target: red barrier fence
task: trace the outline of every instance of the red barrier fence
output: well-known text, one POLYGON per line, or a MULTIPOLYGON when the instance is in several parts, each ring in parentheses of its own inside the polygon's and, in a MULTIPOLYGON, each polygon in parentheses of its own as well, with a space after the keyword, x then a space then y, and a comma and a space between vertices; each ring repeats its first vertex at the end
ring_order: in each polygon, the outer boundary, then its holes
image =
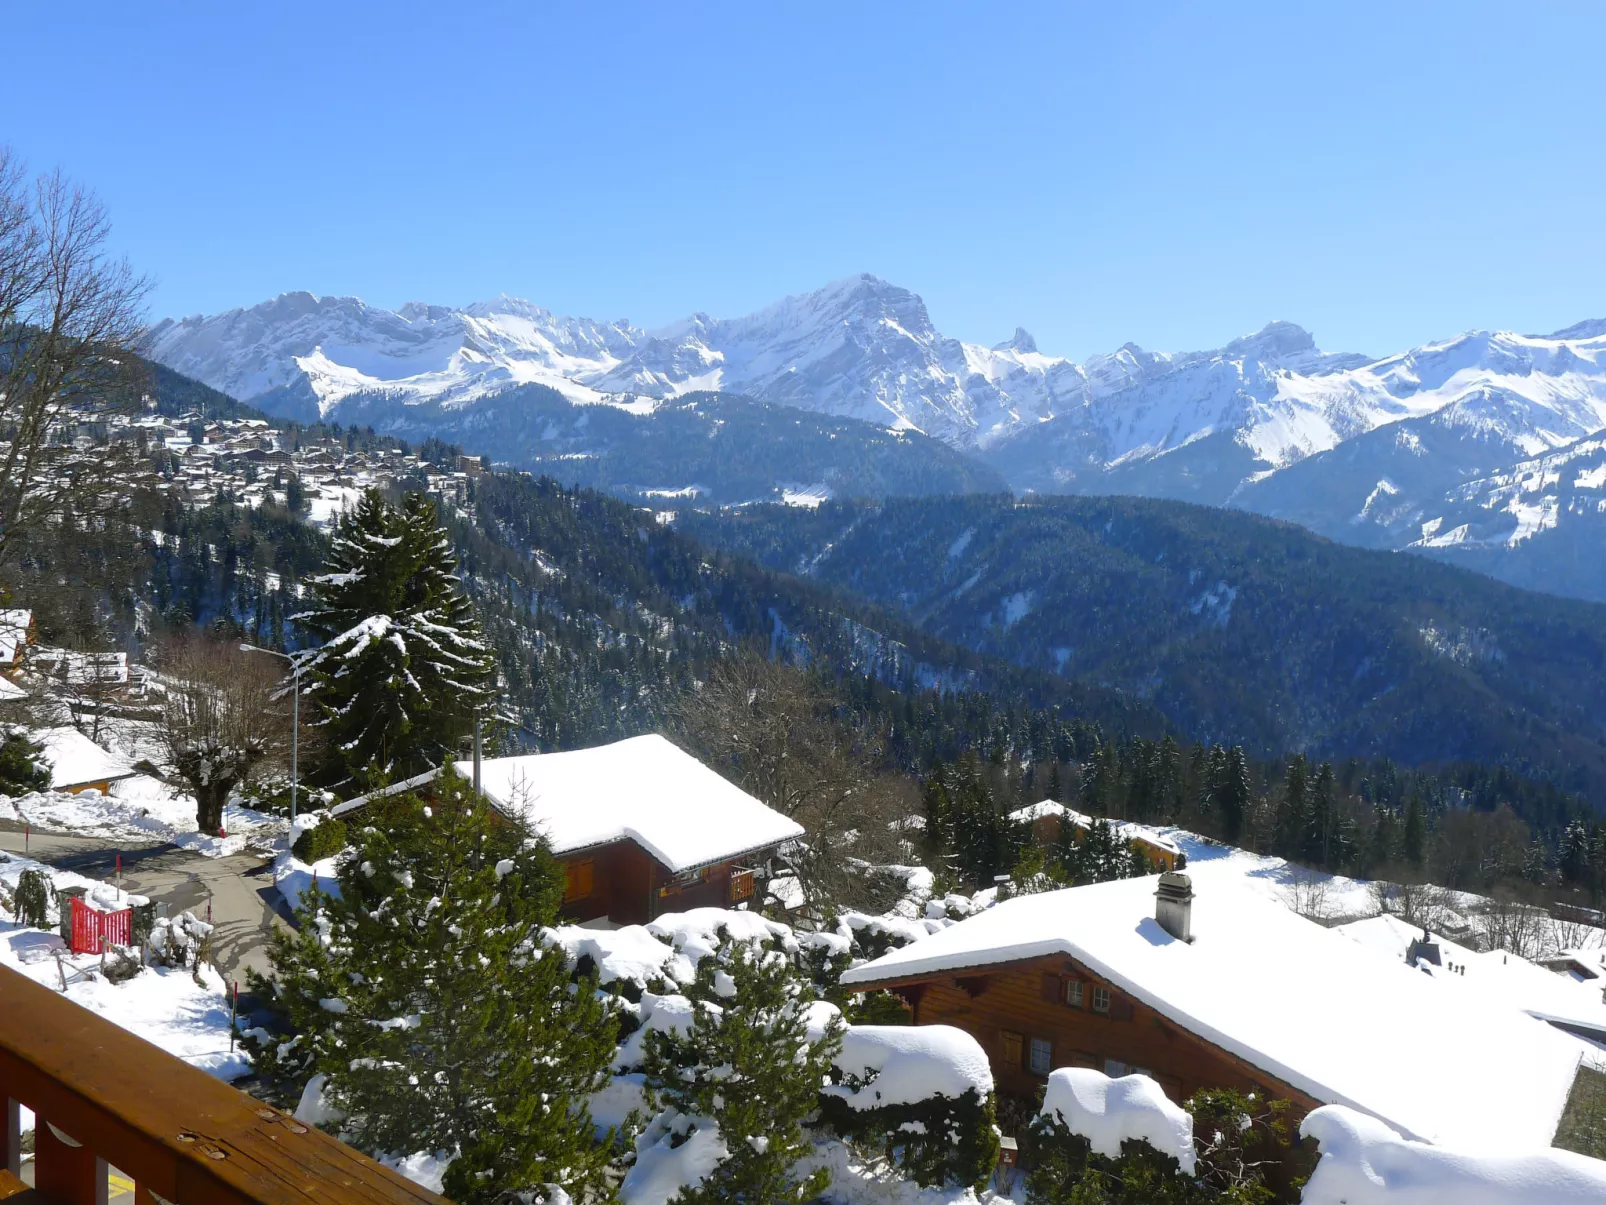
POLYGON ((71 952, 75 954, 101 954, 108 945, 128 946, 132 944, 132 908, 113 912, 102 912, 89 907, 82 899, 74 897, 71 901, 71 952))

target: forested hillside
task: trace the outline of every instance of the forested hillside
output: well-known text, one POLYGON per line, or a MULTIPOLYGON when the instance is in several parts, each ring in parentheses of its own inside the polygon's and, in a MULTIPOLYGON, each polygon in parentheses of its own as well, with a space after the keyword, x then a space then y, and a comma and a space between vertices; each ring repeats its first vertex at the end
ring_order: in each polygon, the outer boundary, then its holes
POLYGON ((1200 740, 1240 743, 1259 757, 1299 750, 1326 757, 1388 757, 1411 765, 1481 759, 1606 799, 1606 678, 1606 608, 1535 594, 1420 559, 1339 546, 1288 524, 1180 503, 1122 498, 1045 498, 1024 502, 996 496, 892 501, 884 505, 829 504, 812 513, 769 507, 684 517, 684 530, 712 543, 897 608, 931 634, 1027 666, 1117 688, 1152 702, 1181 730, 1200 740))
POLYGON ((963 493, 1004 488, 1002 476, 978 460, 918 431, 896 431, 855 419, 830 416, 727 393, 697 392, 663 400, 639 399, 628 404, 577 404, 547 385, 525 385, 467 405, 418 404, 399 411, 388 394, 354 394, 340 406, 341 418, 419 442, 428 437, 452 440, 497 462, 549 476, 565 484, 587 486, 665 506, 701 501, 725 504, 782 498, 791 492, 857 497, 963 493))

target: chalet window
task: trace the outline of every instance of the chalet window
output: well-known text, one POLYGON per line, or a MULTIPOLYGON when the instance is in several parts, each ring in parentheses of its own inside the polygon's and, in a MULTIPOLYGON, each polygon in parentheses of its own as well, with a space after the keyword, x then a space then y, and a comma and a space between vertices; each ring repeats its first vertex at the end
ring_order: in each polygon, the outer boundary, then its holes
POLYGON ((594 859, 587 859, 564 863, 564 903, 585 899, 591 896, 593 888, 594 859))
POLYGON ((1071 1008, 1084 1009, 1085 987, 1083 980, 1072 978, 1067 978, 1064 984, 1064 1003, 1071 1008))
POLYGON ((1119 1060, 1107 1058, 1104 1062, 1104 1074, 1112 1079, 1126 1076, 1134 1070, 1126 1063, 1119 1060))
POLYGON ((1095 985, 1092 989, 1092 1010, 1096 1013, 1108 1015, 1110 1011, 1110 990, 1106 987, 1095 985))
POLYGON ((1022 1064, 1022 1056, 1023 1038, 1021 1034, 1009 1031, 1001 1031, 1001 1040, 1004 1066, 1019 1069, 1022 1064))
POLYGON ((1049 1040, 1035 1037, 1031 1039, 1030 1054, 1030 1069, 1033 1074, 1047 1076, 1052 1069, 1053 1060, 1052 1055, 1052 1044, 1049 1040))

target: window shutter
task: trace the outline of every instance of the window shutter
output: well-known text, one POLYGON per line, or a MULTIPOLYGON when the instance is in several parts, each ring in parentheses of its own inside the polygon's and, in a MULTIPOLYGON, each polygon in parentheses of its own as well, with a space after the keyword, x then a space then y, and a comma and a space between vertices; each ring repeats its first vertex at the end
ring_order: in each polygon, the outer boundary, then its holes
POLYGON ((1123 993, 1111 992, 1110 1015, 1113 1020, 1129 1021, 1133 1019, 1133 1006, 1130 998, 1123 993))
POLYGON ((1059 975, 1050 973, 1043 973, 1041 977, 1041 995, 1044 1000, 1051 1003, 1058 1003, 1061 998, 1061 980, 1059 975))

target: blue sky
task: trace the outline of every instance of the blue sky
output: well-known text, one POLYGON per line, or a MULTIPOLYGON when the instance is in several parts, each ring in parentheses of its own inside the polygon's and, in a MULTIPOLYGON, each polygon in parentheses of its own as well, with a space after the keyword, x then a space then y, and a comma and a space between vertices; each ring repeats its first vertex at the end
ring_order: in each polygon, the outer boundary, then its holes
POLYGON ((37 166, 63 165, 110 203, 119 247, 157 279, 156 315, 215 311, 295 289, 354 294, 390 307, 412 298, 451 304, 514 292, 561 312, 659 325, 697 309, 732 316, 856 271, 870 271, 922 293, 940 330, 971 341, 998 342, 1024 324, 1047 351, 1081 357, 1130 340, 1168 350, 1213 346, 1278 316, 1306 324, 1325 348, 1383 353, 1480 325, 1541 332, 1606 312, 1605 5, 1368 4, 876 4, 26 4, 9 9, 0 135, 37 166))

